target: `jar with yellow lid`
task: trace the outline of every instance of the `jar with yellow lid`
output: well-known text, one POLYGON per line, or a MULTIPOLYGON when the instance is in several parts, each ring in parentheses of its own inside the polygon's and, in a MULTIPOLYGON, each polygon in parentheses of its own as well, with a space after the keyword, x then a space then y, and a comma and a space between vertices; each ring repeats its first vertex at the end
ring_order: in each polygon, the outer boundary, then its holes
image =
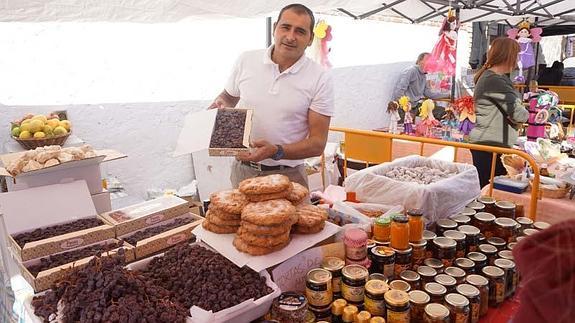
POLYGON ((330 272, 324 269, 319 268, 313 269, 308 272, 306 280, 306 296, 309 305, 318 308, 323 308, 330 305, 333 300, 332 283, 332 276, 330 272))
POLYGON ((332 314, 331 318, 331 322, 334 323, 341 323, 343 322, 343 318, 344 309, 347 305, 347 301, 344 299, 336 299, 332 304, 331 311, 332 314))
POLYGON ((365 310, 375 316, 381 316, 385 315, 385 301, 384 297, 385 293, 389 290, 389 286, 384 281, 380 280, 369 280, 365 285, 365 298, 364 300, 365 310))
POLYGON ((355 319, 355 317, 358 313, 359 311, 357 307, 353 305, 348 305, 344 308, 342 318, 342 322, 347 323, 353 323, 355 319))
POLYGON ((354 323, 369 323, 370 319, 371 319, 371 315, 369 312, 365 311, 361 311, 356 315, 354 323))
POLYGON ((383 317, 379 316, 375 316, 370 319, 369 323, 385 323, 385 319, 383 317))
POLYGON ((385 297, 387 317, 387 323, 404 323, 410 321, 410 309, 409 296, 406 292, 398 290, 391 290, 385 293, 385 297))
POLYGON ((337 257, 325 257, 321 265, 322 268, 330 272, 332 276, 332 284, 333 298, 341 298, 341 284, 342 270, 345 265, 345 261, 337 257))
POLYGON ((373 227, 373 239, 377 241, 378 242, 389 242, 390 240, 391 224, 391 218, 388 216, 379 216, 379 217, 375 219, 373 227))

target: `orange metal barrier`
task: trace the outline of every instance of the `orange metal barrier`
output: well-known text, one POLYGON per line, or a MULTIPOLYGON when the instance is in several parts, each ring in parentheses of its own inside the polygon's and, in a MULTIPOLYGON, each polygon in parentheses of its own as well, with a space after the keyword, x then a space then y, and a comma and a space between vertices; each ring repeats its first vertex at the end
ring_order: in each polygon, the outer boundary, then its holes
MULTIPOLYGON (((422 157, 425 144, 448 146, 454 147, 455 151, 453 161, 457 163, 457 153, 459 148, 491 152, 493 156, 493 161, 497 159, 497 154, 511 154, 516 155, 526 160, 530 165, 533 170, 534 176, 532 184, 530 204, 529 218, 535 221, 536 217, 539 187, 540 185, 540 173, 538 165, 530 155, 523 151, 515 149, 447 141, 436 139, 403 135, 392 134, 384 132, 336 127, 330 127, 330 131, 336 132, 340 132, 344 134, 344 153, 345 157, 344 162, 344 174, 346 167, 346 162, 347 158, 361 160, 360 161, 381 163, 391 161, 393 144, 393 140, 403 140, 416 142, 420 142, 420 151, 419 153, 422 157)), ((489 196, 493 195, 493 181, 495 170, 495 162, 492 163, 490 178, 489 196)))

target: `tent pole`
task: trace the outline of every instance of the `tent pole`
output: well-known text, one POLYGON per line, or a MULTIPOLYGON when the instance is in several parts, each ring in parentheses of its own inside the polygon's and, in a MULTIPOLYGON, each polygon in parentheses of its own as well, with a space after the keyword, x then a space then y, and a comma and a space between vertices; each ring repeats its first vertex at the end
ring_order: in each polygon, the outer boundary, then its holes
POLYGON ((267 17, 266 20, 266 47, 267 47, 271 46, 272 42, 272 19, 271 17, 267 17))
MULTIPOLYGON (((453 76, 452 74, 451 85, 451 96, 450 94, 451 101, 452 103, 455 99, 455 95, 456 79, 456 74, 455 72, 453 76)), ((458 6, 455 11, 456 16, 456 20, 459 25, 460 21, 460 9, 458 6)), ((457 70, 457 49, 459 44, 459 40, 457 40, 456 43, 456 72, 457 70)))
MULTIPOLYGON (((534 76, 533 74, 532 79, 537 80, 539 72, 539 62, 538 62, 540 46, 540 42, 537 42, 536 46, 535 63, 534 76)), ((539 19, 539 17, 535 17, 535 22, 536 26, 539 19)))

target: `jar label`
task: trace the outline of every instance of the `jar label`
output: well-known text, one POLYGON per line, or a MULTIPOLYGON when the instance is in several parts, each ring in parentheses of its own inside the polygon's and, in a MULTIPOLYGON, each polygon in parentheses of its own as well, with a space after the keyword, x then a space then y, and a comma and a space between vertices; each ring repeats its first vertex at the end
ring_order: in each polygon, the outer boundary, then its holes
POLYGON ((363 246, 358 248, 354 247, 346 246, 346 257, 353 260, 362 260, 366 258, 367 256, 367 250, 366 246, 363 246))
POLYGON ((332 285, 333 293, 340 293, 341 291, 341 277, 334 277, 332 280, 332 285))
POLYGON ((355 287, 347 285, 348 284, 343 283, 341 287, 341 290, 343 298, 348 301, 358 303, 364 301, 364 286, 355 287))
POLYGON ((387 318, 386 322, 390 323, 409 322, 410 322, 410 313, 408 308, 406 311, 400 312, 393 311, 389 309, 387 311, 387 318))
POLYGON ((475 302, 471 303, 471 322, 474 323, 479 321, 480 311, 480 303, 478 302, 475 302))
POLYGON ((469 317, 468 313, 457 313, 456 311, 455 316, 455 320, 451 323, 468 323, 469 317))
POLYGON ((383 270, 383 272, 384 276, 390 279, 393 278, 394 274, 394 270, 395 264, 391 263, 393 264, 388 264, 384 265, 383 270))
POLYGON ((385 313, 385 304, 384 300, 374 300, 366 296, 364 302, 365 306, 365 310, 366 310, 372 314, 372 316, 383 316, 385 313))
POLYGON ((496 291, 496 302, 499 303, 503 302, 505 298, 505 288, 504 283, 500 282, 497 282, 495 287, 496 291))
POLYGON ((394 273, 395 277, 399 277, 401 273, 402 272, 409 269, 410 267, 410 263, 406 264, 397 264, 396 262, 394 269, 394 273))
POLYGON ((332 301, 333 297, 331 289, 328 286, 328 289, 323 291, 315 291, 308 288, 306 288, 306 297, 308 301, 308 302, 311 306, 320 307, 324 307, 329 305, 332 301))

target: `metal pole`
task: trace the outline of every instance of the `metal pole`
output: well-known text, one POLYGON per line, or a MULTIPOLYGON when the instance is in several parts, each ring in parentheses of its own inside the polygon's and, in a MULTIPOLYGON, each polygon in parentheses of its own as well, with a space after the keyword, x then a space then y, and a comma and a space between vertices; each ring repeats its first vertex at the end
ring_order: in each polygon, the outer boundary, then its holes
MULTIPOLYGON (((451 101, 452 103, 455 99, 455 95, 456 79, 456 73, 452 76, 451 83, 451 101)), ((456 16, 456 20, 459 25, 460 13, 460 8, 457 8, 455 11, 456 16)), ((457 70, 457 48, 459 43, 458 39, 456 42, 456 72, 457 70)))
MULTIPOLYGON (((540 47, 540 42, 537 42, 536 49, 535 60, 535 64, 534 75, 532 76, 532 80, 537 80, 538 73, 539 69, 539 64, 538 60, 540 47)), ((539 19, 538 17, 535 17, 535 21, 536 25, 539 19)))
POLYGON ((266 47, 267 47, 271 46, 272 42, 272 19, 271 17, 267 17, 266 20, 266 47))

